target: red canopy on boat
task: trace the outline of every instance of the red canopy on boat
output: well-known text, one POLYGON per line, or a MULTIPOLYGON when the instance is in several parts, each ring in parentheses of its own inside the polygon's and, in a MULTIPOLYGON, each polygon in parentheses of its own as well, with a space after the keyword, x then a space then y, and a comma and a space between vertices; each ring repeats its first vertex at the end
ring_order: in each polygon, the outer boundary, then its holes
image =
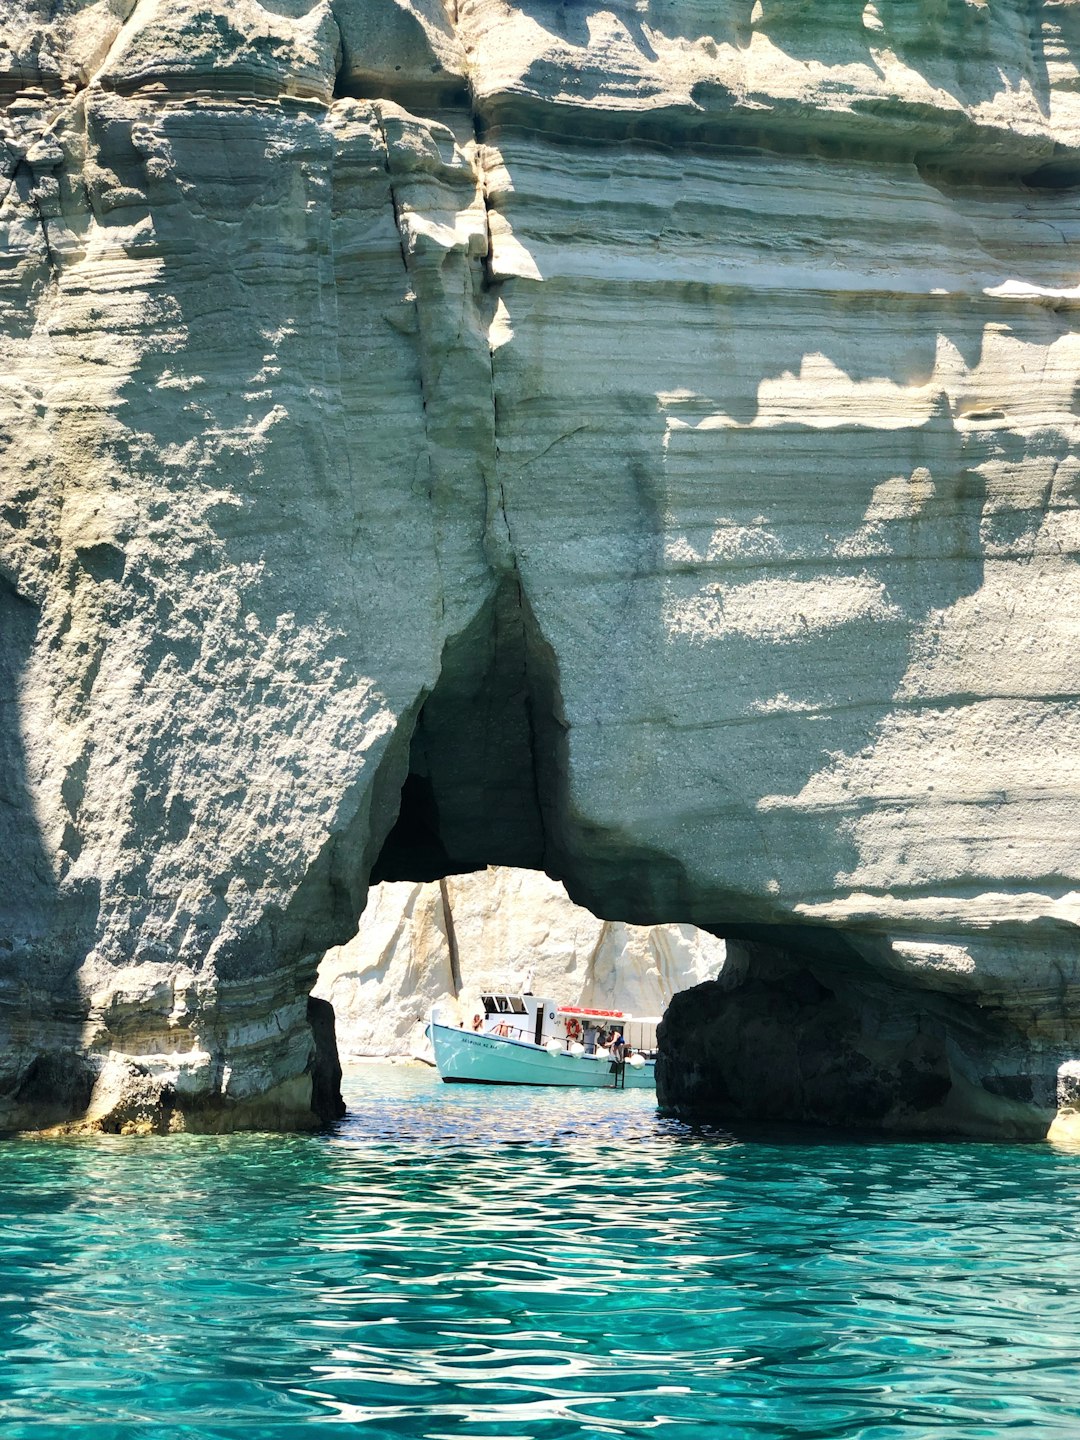
POLYGON ((561 1015, 589 1018, 612 1019, 621 1020, 629 1018, 626 1012, 615 1010, 600 1009, 575 1006, 559 1006, 557 1013, 561 1015))

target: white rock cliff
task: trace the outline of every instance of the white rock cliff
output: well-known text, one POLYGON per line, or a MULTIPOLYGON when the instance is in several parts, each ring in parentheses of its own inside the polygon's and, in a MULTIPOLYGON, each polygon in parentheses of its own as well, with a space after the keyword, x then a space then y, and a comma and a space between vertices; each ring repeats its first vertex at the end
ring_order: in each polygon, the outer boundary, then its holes
POLYGON ((165 1128, 312 1124, 335 1108, 326 1019, 307 1005, 319 954, 353 934, 370 878, 419 881, 499 863, 545 869, 601 917, 705 925, 742 947, 722 982, 671 1010, 660 1097, 677 1107, 1036 1137, 1074 1110, 1080 1035, 1080 737, 1077 189, 1080 178, 1080 7, 1065 0, 885 0, 560 3, 550 0, 14 0, 0 18, 0 1124, 165 1128))

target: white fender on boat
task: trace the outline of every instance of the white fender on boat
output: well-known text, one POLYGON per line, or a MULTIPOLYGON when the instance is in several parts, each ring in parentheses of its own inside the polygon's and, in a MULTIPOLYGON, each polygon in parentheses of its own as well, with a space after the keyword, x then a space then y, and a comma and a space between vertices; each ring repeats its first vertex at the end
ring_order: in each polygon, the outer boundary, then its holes
POLYGON ((574 1041, 568 1048, 568 1053, 575 1058, 582 1056, 585 1052, 585 1048, 580 1042, 574 1041))
POLYGON ((644 1067, 646 1063, 645 1057, 639 1053, 634 1053, 629 1059, 629 1063, 632 1068, 638 1070, 644 1067))
POLYGON ((552 1037, 547 1043, 545 1047, 548 1053, 554 1057, 562 1053, 564 1048, 562 1042, 552 1037))
POLYGON ((610 1053, 604 1046, 598 1046, 595 1051, 596 1058, 600 1060, 608 1060, 610 1053))

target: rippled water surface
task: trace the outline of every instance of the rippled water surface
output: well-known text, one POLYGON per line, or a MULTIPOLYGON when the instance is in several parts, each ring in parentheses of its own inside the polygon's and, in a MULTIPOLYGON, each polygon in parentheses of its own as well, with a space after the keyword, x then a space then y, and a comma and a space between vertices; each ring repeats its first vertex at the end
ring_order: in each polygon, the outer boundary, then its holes
POLYGON ((290 1440, 325 1424, 361 1436, 543 1440, 590 1435, 911 1439, 917 1437, 1080 1436, 1080 1155, 1039 1147, 721 1136, 658 1119, 648 1092, 559 1092, 440 1086, 428 1070, 375 1066, 351 1076, 352 1114, 331 1136, 11 1141, 0 1144, 0 1437, 290 1440))

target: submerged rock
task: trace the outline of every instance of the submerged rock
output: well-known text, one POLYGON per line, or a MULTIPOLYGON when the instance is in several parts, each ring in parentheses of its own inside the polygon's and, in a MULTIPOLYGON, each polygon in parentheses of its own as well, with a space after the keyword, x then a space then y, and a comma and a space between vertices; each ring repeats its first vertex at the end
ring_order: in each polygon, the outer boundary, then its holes
MULTIPOLYGON (((819 1073, 907 1064, 906 1040, 869 1057, 864 1035, 892 1005, 939 1036, 931 1073, 974 1090, 963 1115, 1025 1112, 1008 1133, 1044 1133, 1080 1048, 1080 644, 1076 183, 1080 182, 1080 35, 1070 5, 853 6, 500 2, 103 0, 74 6, 19 0, 0 17, 0 932, 0 1125, 307 1126, 337 1107, 306 1004, 320 954, 353 935, 370 879, 419 882, 496 863, 545 869, 594 913, 644 925, 677 921, 748 940, 747 1013, 776 1002, 789 1020, 761 1034, 812 1033, 819 1073), (814 959, 776 969, 756 947, 814 959)), ((713 1041, 683 1003, 669 1018, 665 1094, 688 1104, 725 1085, 749 1114, 759 1088, 709 1058, 732 1023, 717 1012, 713 1041)), ((799 1061, 804 1108, 843 1120, 851 1087, 810 1086, 799 1061)), ((932 1111, 899 1098, 878 1122, 927 1128, 932 1111)))

